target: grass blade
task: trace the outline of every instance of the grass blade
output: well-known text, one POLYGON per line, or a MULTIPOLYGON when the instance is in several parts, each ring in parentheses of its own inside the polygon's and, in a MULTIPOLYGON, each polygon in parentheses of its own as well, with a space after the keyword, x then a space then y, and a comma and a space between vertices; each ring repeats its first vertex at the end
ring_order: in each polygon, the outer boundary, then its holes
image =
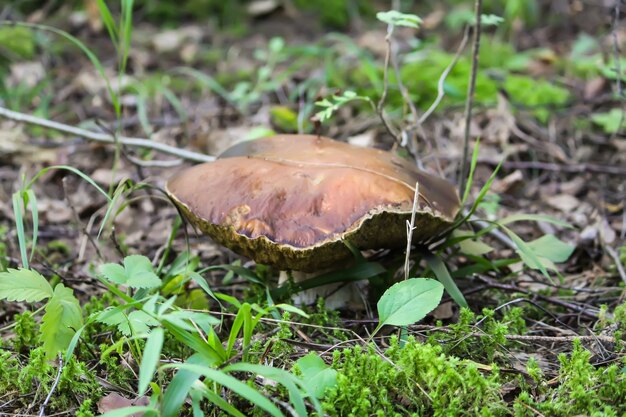
POLYGON ((201 375, 208 379, 228 388, 240 396, 244 398, 256 406, 261 408, 274 417, 284 417, 284 414, 269 400, 258 391, 245 383, 222 371, 210 368, 206 366, 184 363, 186 364, 167 365, 163 368, 176 368, 182 370, 187 370, 201 375))
POLYGON ((38 211, 36 195, 32 189, 28 189, 24 195, 24 207, 26 207, 27 203, 30 208, 32 220, 32 240, 31 251, 29 261, 32 261, 36 247, 38 236, 38 211))
POLYGON ((160 358, 164 340, 164 333, 162 328, 158 327, 152 330, 147 338, 142 359, 141 362, 139 372, 138 395, 140 396, 145 393, 153 377, 160 358))
POLYGON ((479 145, 479 139, 477 139, 474 148, 471 161, 470 168, 465 189, 461 203, 463 207, 469 196, 473 182, 473 177, 475 169, 477 165, 479 145))
POLYGON ((19 248, 22 261, 22 265, 25 269, 29 268, 29 263, 27 253, 26 242, 26 238, 24 228, 23 209, 23 205, 22 192, 17 192, 13 193, 12 198, 13 209, 15 220, 19 248))
POLYGON ((446 291, 456 303, 462 307, 468 307, 467 302, 455 282, 441 258, 431 253, 426 253, 425 258, 428 265, 433 271, 436 277, 443 285, 446 291))

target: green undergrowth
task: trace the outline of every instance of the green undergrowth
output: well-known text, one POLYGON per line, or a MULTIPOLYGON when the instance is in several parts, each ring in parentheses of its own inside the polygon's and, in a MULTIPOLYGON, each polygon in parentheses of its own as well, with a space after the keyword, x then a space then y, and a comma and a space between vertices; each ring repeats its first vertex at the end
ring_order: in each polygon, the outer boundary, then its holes
MULTIPOLYGON (((336 372, 336 383, 328 385, 320 398, 324 412, 330 416, 528 416, 540 414, 553 416, 587 415, 592 416, 619 416, 626 412, 626 367, 622 360, 598 365, 590 352, 577 340, 566 353, 558 355, 558 369, 546 370, 533 358, 542 352, 506 339, 505 335, 522 335, 526 333, 525 308, 512 308, 503 314, 486 309, 479 315, 463 308, 457 323, 441 326, 425 339, 392 336, 385 348, 372 344, 333 349, 330 368, 336 372), (525 369, 511 370, 510 352, 532 353, 531 358, 524 363, 525 369)), ((97 401, 107 392, 96 378, 102 378, 108 385, 127 392, 134 392, 136 375, 121 358, 127 348, 115 343, 121 336, 110 329, 104 338, 97 333, 104 331, 102 324, 94 323, 92 329, 88 328, 76 354, 63 368, 54 394, 47 407, 48 412, 71 410, 79 416, 95 415, 97 401)), ((41 403, 57 378, 58 362, 48 360, 39 342, 39 322, 28 312, 15 316, 11 335, 0 344, 0 395, 9 395, 16 400, 13 409, 24 409, 34 402, 41 403)), ((260 324, 248 359, 250 363, 261 364, 270 358, 275 365, 287 369, 294 367, 293 360, 301 355, 302 349, 287 342, 299 330, 306 333, 316 343, 335 343, 347 341, 349 334, 330 329, 340 324, 337 313, 326 309, 320 302, 307 317, 293 316, 286 311, 280 316, 282 322, 260 324)), ((178 341, 166 339, 162 352, 164 360, 188 356, 178 341)), ((604 318, 597 325, 622 328, 626 307, 620 305, 610 319, 604 318)), ((289 394, 283 386, 270 384, 261 388, 264 395, 286 401, 289 394)), ((93 297, 86 309, 98 311, 116 302, 107 294, 99 298, 93 297)), ((265 414, 242 399, 228 395, 240 410, 260 416, 265 414)), ((162 375, 161 382, 166 386, 171 375, 162 375)), ((251 376, 246 383, 255 387, 255 379, 251 376)), ((206 412, 217 412, 207 404, 206 412)), ((181 416, 192 411, 183 409, 181 416)))
POLYGON ((535 361, 529 361, 527 368, 528 377, 521 373, 504 373, 495 365, 488 366, 445 354, 444 347, 431 342, 423 344, 410 337, 403 346, 394 336, 389 347, 382 355, 371 346, 367 348, 355 347, 334 353, 332 367, 338 371, 336 386, 328 390, 323 404, 325 412, 332 416, 418 416, 422 415, 445 416, 533 416, 538 411, 544 415, 557 416, 585 415, 590 416, 621 416, 626 410, 626 376, 621 363, 597 367, 590 363, 591 353, 576 341, 571 353, 559 355, 560 368, 556 378, 557 384, 551 384, 544 378, 535 361), (514 398, 503 397, 512 386, 517 393, 514 398))

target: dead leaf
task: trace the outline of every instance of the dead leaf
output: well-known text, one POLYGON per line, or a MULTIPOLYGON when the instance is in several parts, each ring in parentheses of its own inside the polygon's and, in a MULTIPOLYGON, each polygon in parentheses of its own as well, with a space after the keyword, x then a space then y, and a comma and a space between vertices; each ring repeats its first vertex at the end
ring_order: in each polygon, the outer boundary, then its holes
POLYGON ((452 302, 447 302, 440 304, 431 314, 435 319, 440 320, 449 319, 453 317, 454 316, 454 312, 452 306, 452 302))
POLYGON ((599 96, 607 86, 607 80, 603 77, 597 77, 587 81, 584 87, 584 91, 583 96, 585 100, 590 100, 595 98, 599 96))
POLYGON ((41 62, 32 61, 34 62, 21 62, 15 63, 10 66, 10 74, 7 80, 8 87, 15 87, 22 85, 31 88, 35 87, 45 76, 45 69, 41 62))
POLYGON ((173 52, 181 48, 183 43, 198 43, 201 39, 203 35, 203 32, 201 28, 197 26, 186 26, 179 29, 163 31, 155 35, 152 39, 152 45, 157 53, 166 53, 173 52))
POLYGON ((45 216, 48 222, 53 223, 65 223, 71 220, 73 216, 71 209, 65 201, 61 200, 43 199, 38 200, 38 211, 41 213, 45 213, 45 216))
POLYGON ((274 11, 280 6, 280 2, 276 0, 257 0, 253 1, 248 5, 246 10, 248 14, 254 17, 259 16, 266 15, 274 11))
POLYGON ((93 32, 98 33, 103 29, 103 23, 101 18, 101 14, 96 0, 84 0, 84 4, 86 13, 88 18, 89 27, 93 32))
POLYGON ((577 198, 567 194, 558 194, 560 195, 551 196, 546 198, 547 204, 554 208, 566 213, 571 212, 580 205, 580 201, 577 198))
POLYGON ((101 185, 117 184, 122 181, 131 177, 130 172, 120 169, 115 170, 115 173, 113 170, 106 168, 98 168, 91 174, 91 178, 97 183, 101 185))
MULTIPOLYGON (((124 397, 116 392, 111 392, 105 396, 99 401, 98 405, 98 409, 99 413, 104 413, 122 408, 133 406, 147 406, 149 403, 149 398, 145 396, 140 397, 135 399, 129 399, 124 397)), ((139 412, 141 413, 135 413, 129 416, 131 417, 141 417, 145 413, 139 412)))
POLYGON ((494 182, 492 189, 496 193, 500 194, 501 193, 514 194, 520 189, 523 184, 524 177, 522 172, 520 170, 516 170, 502 179, 494 182))

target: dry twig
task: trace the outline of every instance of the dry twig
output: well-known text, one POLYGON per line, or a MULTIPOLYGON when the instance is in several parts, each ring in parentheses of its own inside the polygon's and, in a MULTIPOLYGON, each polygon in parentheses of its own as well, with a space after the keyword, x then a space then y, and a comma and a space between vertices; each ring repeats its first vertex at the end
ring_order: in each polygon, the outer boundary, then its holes
MULTIPOLYGON (((121 136, 114 138, 110 135, 105 133, 95 132, 56 122, 0 107, 0 116, 17 122, 30 124, 58 131, 64 133, 81 137, 96 142, 113 144, 118 143, 122 145, 145 148, 150 149, 191 161, 198 162, 210 162, 215 160, 214 156, 204 154, 174 147, 147 139, 121 136)), ((171 163, 176 165, 176 162, 171 163)))

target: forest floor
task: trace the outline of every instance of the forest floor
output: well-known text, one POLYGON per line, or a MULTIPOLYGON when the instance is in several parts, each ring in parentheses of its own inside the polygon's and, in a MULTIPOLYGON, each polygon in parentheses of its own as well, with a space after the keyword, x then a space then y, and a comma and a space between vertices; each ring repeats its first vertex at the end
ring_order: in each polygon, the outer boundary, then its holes
MULTIPOLYGON (((51 343, 67 343, 74 333, 46 342, 42 313, 51 314, 43 298, 28 303, 28 296, 9 296, 0 285, 0 366, 0 415, 84 415, 134 404, 164 411, 163 396, 173 369, 160 369, 148 391, 137 388, 141 359, 147 356, 132 329, 96 316, 112 306, 135 305, 102 282, 101 265, 141 254, 151 261, 163 285, 153 291, 164 299, 176 295, 176 306, 187 311, 208 311, 222 321, 214 333, 234 349, 219 370, 239 360, 290 370, 307 352, 316 352, 335 372, 320 400, 327 415, 623 415, 626 411, 626 306, 624 296, 626 253, 626 120, 624 116, 626 77, 624 6, 616 15, 612 2, 525 2, 538 5, 534 17, 515 16, 483 29, 470 135, 470 152, 480 140, 468 208, 500 162, 499 171, 475 214, 500 232, 480 234, 486 223, 462 226, 465 231, 480 237, 437 252, 470 306, 463 310, 446 292, 439 306, 419 323, 402 329, 386 326, 370 344, 368 338, 378 323, 375 303, 388 285, 402 279, 403 250, 368 252, 367 257, 386 271, 374 278, 360 305, 329 312, 322 303, 304 308, 309 317, 271 310, 248 337, 231 330, 242 305, 226 297, 268 308, 273 302, 268 292, 277 286, 278 273, 232 253, 188 227, 186 235, 174 206, 158 191, 175 172, 194 163, 186 156, 128 145, 122 138, 144 138, 198 155, 217 155, 235 143, 277 133, 317 133, 354 144, 393 150, 415 161, 419 167, 458 184, 465 137, 465 106, 472 65, 472 32, 463 33, 472 9, 446 5, 418 11, 423 20, 418 30, 398 26, 387 44, 387 25, 372 17, 353 16, 341 30, 331 32, 310 11, 279 5, 267 11, 244 9, 245 25, 226 30, 200 19, 163 23, 135 12, 130 47, 124 52, 123 34, 113 43, 99 11, 60 9, 22 13, 10 6, 0 15, 21 24, 0 23, 0 108, 15 111, 0 113, 0 272, 28 266, 45 277, 72 290, 83 312, 79 323, 88 323, 69 363, 47 353, 51 343), (319 124, 315 102, 327 97, 334 102, 348 90, 377 102, 386 90, 385 115, 398 131, 410 132, 407 152, 365 101, 341 102, 330 119, 319 124), (226 295, 222 306, 184 273, 201 271, 212 292, 226 295), (436 99, 440 80, 446 96, 426 120, 415 123, 436 99), (532 265, 514 239, 528 243, 543 266, 532 265), (118 145, 90 140, 88 131, 120 139, 118 145), (62 165, 83 172, 84 178, 64 169, 44 169, 62 165), (79 45, 84 45, 97 57, 96 65, 79 45), (457 62, 444 80, 442 74, 453 60, 457 62), (386 81, 384 68, 388 51, 391 58, 386 81), (519 214, 521 221, 501 222, 519 214), (57 28, 79 40, 49 30, 57 28)), ((299 414, 287 390, 258 376, 247 381, 285 413, 299 414)), ((167 329, 160 364, 184 361, 195 351, 167 329)), ((213 386, 214 391, 248 416, 272 412, 249 406, 256 396, 240 398, 213 386)), ((208 416, 230 411, 206 393, 207 401, 187 400, 184 413, 203 410, 208 416)), ((436 277, 418 254, 411 265, 411 277, 436 277)), ((133 318, 147 331, 158 326, 144 317, 133 318)), ((123 286, 122 295, 138 296, 123 286)))

